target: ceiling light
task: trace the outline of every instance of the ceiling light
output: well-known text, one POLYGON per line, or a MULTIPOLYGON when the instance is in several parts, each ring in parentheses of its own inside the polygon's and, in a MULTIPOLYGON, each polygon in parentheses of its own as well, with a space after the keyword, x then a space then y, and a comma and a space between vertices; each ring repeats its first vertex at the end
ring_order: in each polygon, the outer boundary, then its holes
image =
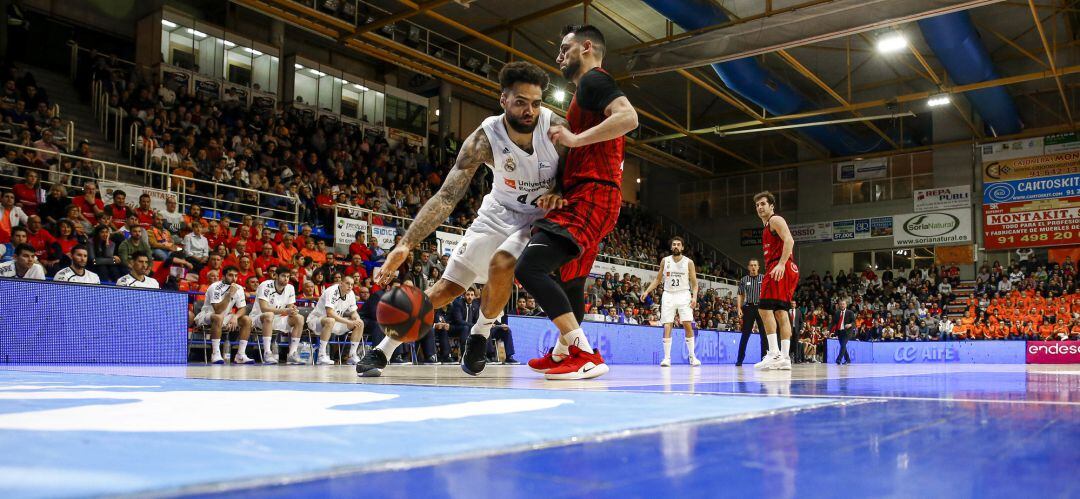
POLYGON ((369 88, 365 86, 357 84, 353 84, 354 88, 361 92, 366 92, 370 89, 369 88))
POLYGON ((178 26, 177 24, 167 20, 163 19, 162 18, 161 23, 162 25, 171 29, 171 28, 175 28, 178 26))
POLYGON ((294 67, 296 70, 300 70, 304 69, 304 66, 300 65, 302 64, 294 63, 294 67))
POLYGON ((253 55, 257 57, 263 55, 263 53, 257 50, 250 48, 245 47, 244 50, 248 53, 253 55))
POLYGON ((930 97, 927 102, 928 106, 932 107, 936 107, 946 105, 950 103, 950 98, 948 94, 939 94, 930 97))
POLYGON ((325 73, 318 71, 314 69, 308 69, 309 72, 313 75, 319 77, 325 76, 325 73))
POLYGON ((641 183, 641 179, 639 176, 636 180, 636 183, 640 184, 641 183))
POLYGON ((878 38, 876 45, 878 52, 883 53, 892 53, 902 50, 907 47, 908 43, 907 39, 900 32, 893 32, 883 35, 878 38))
POLYGON ((191 28, 187 28, 186 31, 187 33, 195 36, 200 38, 204 38, 208 36, 208 35, 199 31, 195 30, 191 28))
POLYGON ((435 116, 438 117, 440 116, 440 111, 439 109, 435 109, 435 116))
POLYGON ((566 94, 564 90, 560 89, 556 89, 553 94, 553 97, 555 101, 561 103, 565 100, 566 96, 566 94))

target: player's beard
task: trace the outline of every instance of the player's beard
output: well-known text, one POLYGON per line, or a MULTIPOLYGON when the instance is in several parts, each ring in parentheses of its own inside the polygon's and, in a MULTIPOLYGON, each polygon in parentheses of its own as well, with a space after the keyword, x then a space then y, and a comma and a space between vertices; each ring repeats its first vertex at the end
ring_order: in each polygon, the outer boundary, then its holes
POLYGON ((515 132, 523 134, 532 134, 538 123, 538 120, 534 116, 532 124, 524 124, 519 118, 515 117, 508 113, 507 112, 506 119, 508 124, 515 132))
POLYGON ((564 78, 568 80, 573 80, 573 78, 578 72, 581 66, 581 60, 576 61, 568 62, 565 68, 562 69, 562 73, 564 78))
POLYGON ((674 256, 681 256, 683 252, 681 249, 673 249, 672 252, 674 256))

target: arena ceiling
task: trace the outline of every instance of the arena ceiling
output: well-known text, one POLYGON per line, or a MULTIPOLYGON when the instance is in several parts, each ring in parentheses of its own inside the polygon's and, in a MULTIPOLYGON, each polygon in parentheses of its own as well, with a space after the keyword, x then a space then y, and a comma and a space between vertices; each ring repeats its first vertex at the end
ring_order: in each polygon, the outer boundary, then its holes
MULTIPOLYGON (((842 4, 846 0, 712 0, 732 21, 687 33, 641 0, 429 0, 421 4, 410 0, 374 0, 368 3, 371 22, 359 28, 326 13, 324 0, 231 0, 236 4, 260 11, 331 38, 346 47, 433 76, 450 79, 472 91, 492 95, 490 79, 440 63, 399 44, 386 43, 378 34, 386 26, 406 31, 412 23, 502 61, 526 58, 552 69, 561 27, 586 22, 597 26, 606 34, 610 53, 604 65, 613 72, 653 135, 679 135, 665 142, 633 141, 631 153, 658 164, 709 176, 761 168, 780 168, 843 156, 794 129, 723 136, 711 133, 685 135, 688 130, 736 124, 745 128, 791 125, 796 117, 814 122, 913 112, 912 116, 842 124, 851 134, 878 147, 860 156, 930 148, 942 144, 994 138, 965 97, 953 93, 990 86, 985 84, 959 86, 949 75, 913 21, 852 34, 802 39, 795 32, 790 46, 754 56, 774 80, 795 88, 808 102, 796 115, 775 116, 727 87, 708 65, 633 76, 627 65, 633 52, 676 43, 733 27, 770 29, 770 23, 792 20, 803 12, 842 4), (892 53, 880 53, 875 47, 877 37, 890 30, 900 31, 908 41, 907 47, 892 53), (927 104, 928 97, 944 92, 953 94, 950 104, 932 109, 927 104)), ((1004 78, 1024 126, 1022 136, 1075 130, 1076 92, 1080 70, 1075 26, 1080 17, 1076 0, 991 0, 968 11, 1000 79, 1004 78)), ((566 83, 557 78, 556 87, 565 88, 566 83)))

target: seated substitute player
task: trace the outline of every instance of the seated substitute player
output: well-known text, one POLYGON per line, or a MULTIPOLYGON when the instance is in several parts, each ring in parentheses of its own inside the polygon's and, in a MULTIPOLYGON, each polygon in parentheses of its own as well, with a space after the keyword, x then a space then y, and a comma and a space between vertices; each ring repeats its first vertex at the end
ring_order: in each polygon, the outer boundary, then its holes
POLYGON ((43 267, 39 264, 35 262, 35 248, 29 244, 22 243, 15 246, 15 259, 4 263, 0 265, 0 277, 40 280, 45 280, 45 272, 43 267))
POLYGON ((149 253, 142 251, 135 251, 128 257, 129 265, 129 274, 125 275, 118 279, 116 285, 122 287, 130 287, 152 289, 160 289, 160 285, 156 279, 148 275, 150 268, 150 258, 149 253))
MULTIPOLYGON (((237 283, 238 270, 234 267, 230 266, 224 269, 221 280, 213 283, 206 290, 202 307, 198 315, 193 318, 193 322, 196 327, 209 327, 211 331, 212 357, 212 364, 224 364, 224 354, 219 348, 223 331, 232 331, 240 329, 239 348, 233 363, 240 364, 251 364, 255 362, 246 356, 246 350, 250 329, 250 318, 242 314, 247 303, 242 286, 237 283), (248 328, 240 327, 247 322, 248 328)), ((227 341, 225 351, 230 350, 227 341)), ((265 355, 263 359, 270 359, 265 355)))
POLYGON ((702 363, 695 356, 695 338, 692 325, 693 310, 697 305, 697 288, 696 268, 692 260, 683 255, 684 241, 677 236, 670 241, 672 255, 665 257, 661 260, 658 274, 652 283, 647 287, 642 295, 643 299, 647 296, 663 282, 664 289, 661 301, 661 320, 664 330, 663 346, 664 354, 660 367, 670 367, 671 335, 677 311, 685 331, 685 340, 690 366, 698 366, 702 363))
POLYGON ((81 244, 76 246, 70 251, 71 261, 71 265, 57 272, 53 279, 54 281, 71 282, 87 284, 100 284, 99 276, 95 273, 87 269, 87 264, 89 257, 87 246, 81 244))
MULTIPOLYGON (((248 317, 251 323, 246 325, 247 329, 253 327, 261 332, 264 350, 264 359, 270 359, 273 355, 266 355, 269 348, 269 343, 274 331, 290 332, 290 342, 287 363, 291 365, 303 364, 299 357, 298 348, 304 322, 295 304, 296 300, 295 289, 290 283, 292 270, 287 266, 283 265, 276 268, 275 279, 261 282, 256 291, 256 300, 248 317)), ((245 338, 251 329, 245 330, 245 323, 242 323, 240 336, 245 338)))
MULTIPOLYGON (((387 257, 374 280, 381 286, 388 286, 413 249, 444 222, 464 196, 481 165, 487 165, 493 172, 492 189, 484 198, 477 215, 458 245, 442 276, 426 293, 435 309, 443 308, 473 284, 486 283, 481 298, 482 308, 465 341, 461 362, 462 371, 478 376, 485 367, 487 346, 492 326, 509 300, 514 280, 513 269, 529 238, 533 222, 543 217, 549 209, 563 206, 562 198, 551 192, 557 182, 559 167, 567 149, 555 145, 548 135, 551 128, 565 126, 568 122, 542 106, 543 90, 550 79, 543 70, 530 63, 516 62, 505 65, 500 73, 502 115, 489 117, 465 140, 454 165, 440 189, 422 208, 404 236, 387 257)), ((387 364, 387 358, 401 343, 387 336, 356 365, 359 376, 379 376, 387 364)))
POLYGON ((340 283, 328 287, 322 294, 318 302, 307 318, 307 325, 310 330, 320 335, 321 345, 318 356, 317 365, 334 365, 333 361, 329 356, 328 343, 332 335, 342 335, 350 332, 350 351, 348 361, 348 365, 354 365, 359 361, 357 350, 364 331, 364 323, 359 316, 356 296, 353 291, 354 279, 350 276, 344 276, 340 283))

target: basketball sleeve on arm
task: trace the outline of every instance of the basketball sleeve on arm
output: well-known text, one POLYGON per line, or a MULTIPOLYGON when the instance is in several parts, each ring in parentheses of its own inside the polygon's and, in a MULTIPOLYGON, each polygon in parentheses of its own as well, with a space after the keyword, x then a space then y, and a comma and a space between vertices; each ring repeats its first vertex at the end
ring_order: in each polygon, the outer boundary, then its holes
POLYGON ((599 70, 589 71, 580 79, 576 96, 578 104, 583 108, 593 112, 602 113, 612 101, 624 95, 617 85, 613 77, 607 73, 599 70))

